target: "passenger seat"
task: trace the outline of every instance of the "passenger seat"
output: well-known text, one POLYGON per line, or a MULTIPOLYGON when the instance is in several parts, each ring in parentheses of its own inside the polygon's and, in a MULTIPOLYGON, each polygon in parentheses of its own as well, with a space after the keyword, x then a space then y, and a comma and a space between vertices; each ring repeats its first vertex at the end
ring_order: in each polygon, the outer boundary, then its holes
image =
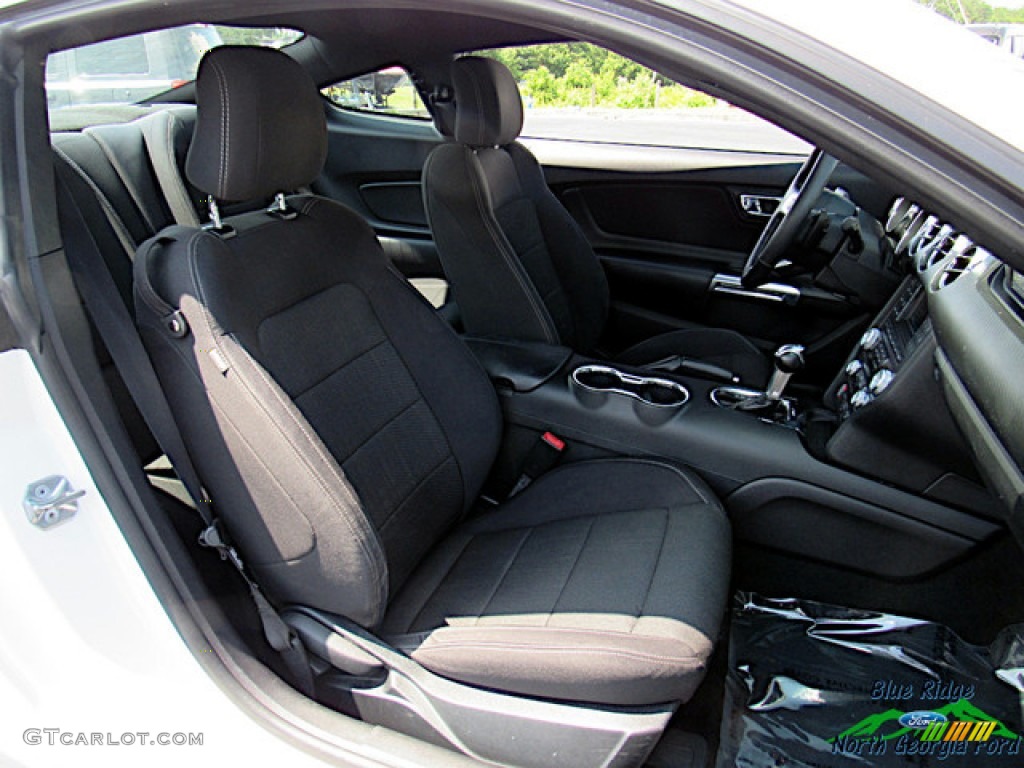
MULTIPOLYGON (((219 229, 171 227, 143 245, 135 260, 136 313, 140 329, 202 480, 246 562, 273 600, 355 623, 423 668, 472 692, 489 691, 513 697, 524 714, 553 700, 572 703, 565 723, 530 721, 537 745, 548 728, 570 728, 577 747, 587 747, 587 720, 609 710, 637 715, 689 699, 701 681, 722 620, 730 570, 730 528, 719 501, 692 471, 653 459, 612 459, 569 464, 548 473, 509 502, 482 514, 471 514, 499 446, 502 416, 493 386, 462 342, 388 262, 369 225, 354 212, 324 197, 280 195, 277 209, 226 217, 219 229)), ((191 182, 220 201, 239 200, 306 186, 319 174, 326 154, 326 122, 316 87, 300 64, 271 49, 221 47, 204 56, 197 81, 198 121, 186 168, 191 182)), ((501 737, 498 723, 488 731, 475 721, 474 738, 501 737)), ((377 716, 394 704, 395 695, 375 701, 377 716)))

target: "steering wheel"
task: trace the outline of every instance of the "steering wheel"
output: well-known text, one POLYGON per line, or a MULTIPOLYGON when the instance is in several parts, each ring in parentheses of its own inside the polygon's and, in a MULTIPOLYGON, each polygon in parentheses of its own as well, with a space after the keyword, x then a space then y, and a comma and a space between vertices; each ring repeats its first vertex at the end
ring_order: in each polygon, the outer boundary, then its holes
POLYGON ((838 164, 838 160, 816 147, 800 168, 748 257, 741 276, 742 285, 747 288, 756 288, 768 281, 773 271, 791 245, 801 225, 808 216, 838 164))

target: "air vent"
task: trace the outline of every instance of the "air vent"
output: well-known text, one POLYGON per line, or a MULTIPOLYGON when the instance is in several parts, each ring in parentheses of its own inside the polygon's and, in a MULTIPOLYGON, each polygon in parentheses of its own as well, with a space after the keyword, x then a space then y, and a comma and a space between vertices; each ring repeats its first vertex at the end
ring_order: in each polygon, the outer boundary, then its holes
POLYGON ((911 216, 905 226, 901 225, 902 233, 895 248, 895 254, 900 255, 907 251, 912 243, 928 220, 927 216, 923 210, 917 209, 916 213, 911 216))
POLYGON ((923 272, 936 266, 948 258, 953 250, 958 238, 957 234, 948 225, 944 225, 933 240, 922 252, 919 262, 919 269, 923 272))
POLYGON ((908 199, 899 196, 892 204, 889 211, 885 227, 887 233, 897 238, 902 234, 901 225, 905 226, 908 222, 908 218, 914 214, 919 210, 918 206, 908 199))
POLYGON ((936 291, 947 287, 955 282, 975 265, 982 262, 987 253, 981 249, 975 246, 964 238, 965 246, 956 248, 951 258, 945 265, 936 282, 936 291))
POLYGON ((926 251, 936 240, 943 227, 935 216, 928 216, 909 243, 907 251, 912 264, 916 265, 919 271, 923 271, 927 256, 926 251))

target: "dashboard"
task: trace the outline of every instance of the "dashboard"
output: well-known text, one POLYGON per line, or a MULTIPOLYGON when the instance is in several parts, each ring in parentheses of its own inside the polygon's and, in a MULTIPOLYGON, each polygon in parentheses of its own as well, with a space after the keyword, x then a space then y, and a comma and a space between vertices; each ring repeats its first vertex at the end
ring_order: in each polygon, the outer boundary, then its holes
POLYGON ((869 453, 875 449, 883 462, 899 461, 898 467, 881 471, 883 477, 983 515, 1007 520, 1019 539, 1024 540, 1024 402, 1020 391, 1024 376, 1024 280, 994 254, 907 198, 898 198, 891 207, 884 227, 907 276, 857 345, 828 393, 841 422, 828 450, 839 463, 857 465, 872 460, 869 453), (877 448, 878 440, 907 447, 905 457, 877 448), (977 493, 982 481, 995 495, 977 493))

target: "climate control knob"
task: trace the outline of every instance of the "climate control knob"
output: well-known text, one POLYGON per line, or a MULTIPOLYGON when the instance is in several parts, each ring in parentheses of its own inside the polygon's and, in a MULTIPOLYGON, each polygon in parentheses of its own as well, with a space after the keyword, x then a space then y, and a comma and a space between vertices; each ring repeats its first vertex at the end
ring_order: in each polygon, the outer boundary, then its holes
POLYGON ((845 371, 846 375, 851 378, 857 377, 864 369, 863 363, 859 360, 854 360, 846 365, 845 371))
POLYGON ((876 396, 880 395, 884 391, 891 385, 894 379, 894 374, 892 370, 884 368, 875 373, 870 382, 869 388, 871 393, 876 396))
POLYGON ((860 389, 851 396, 850 405, 855 409, 860 409, 868 405, 873 401, 874 397, 867 389, 860 389))
POLYGON ((876 348, 882 340, 882 334, 879 328, 871 328, 862 335, 860 342, 861 347, 866 351, 870 351, 876 348))

